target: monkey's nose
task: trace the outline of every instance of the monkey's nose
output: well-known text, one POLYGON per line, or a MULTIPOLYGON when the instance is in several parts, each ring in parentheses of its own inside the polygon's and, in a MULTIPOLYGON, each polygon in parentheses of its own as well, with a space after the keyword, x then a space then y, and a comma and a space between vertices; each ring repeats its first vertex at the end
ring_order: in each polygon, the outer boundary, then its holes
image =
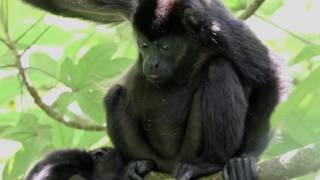
POLYGON ((151 68, 153 69, 157 69, 159 67, 159 63, 157 62, 155 62, 151 64, 151 68))

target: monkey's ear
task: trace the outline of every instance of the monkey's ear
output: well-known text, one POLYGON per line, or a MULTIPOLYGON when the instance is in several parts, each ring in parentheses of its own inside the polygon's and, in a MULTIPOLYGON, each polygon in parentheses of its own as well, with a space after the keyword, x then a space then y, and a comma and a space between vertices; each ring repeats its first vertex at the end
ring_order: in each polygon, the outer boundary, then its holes
POLYGON ((106 23, 117 23, 122 22, 126 20, 131 20, 134 12, 136 11, 137 4, 137 0, 21 0, 46 11, 59 15, 67 17, 71 17, 80 18, 97 22, 106 23))

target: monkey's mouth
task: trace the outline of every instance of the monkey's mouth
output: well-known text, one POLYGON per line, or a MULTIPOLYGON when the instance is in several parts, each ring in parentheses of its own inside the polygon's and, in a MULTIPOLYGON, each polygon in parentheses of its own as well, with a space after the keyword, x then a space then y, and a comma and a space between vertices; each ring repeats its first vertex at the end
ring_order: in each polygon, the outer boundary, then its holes
POLYGON ((146 76, 147 78, 150 82, 159 84, 163 83, 167 81, 167 79, 168 78, 157 75, 154 75, 153 74, 146 76))

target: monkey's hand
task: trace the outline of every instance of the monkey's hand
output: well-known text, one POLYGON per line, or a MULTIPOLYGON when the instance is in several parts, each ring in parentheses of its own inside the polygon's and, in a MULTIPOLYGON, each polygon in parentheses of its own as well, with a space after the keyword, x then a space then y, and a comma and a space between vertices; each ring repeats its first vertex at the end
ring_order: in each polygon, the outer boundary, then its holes
POLYGON ((187 30, 187 32, 191 33, 194 37, 200 41, 200 43, 206 46, 216 46, 219 42, 219 37, 220 39, 222 29, 220 23, 203 15, 199 12, 196 11, 191 8, 186 8, 186 9, 183 16, 182 21, 183 24, 187 30))
POLYGON ((145 160, 143 161, 134 161, 129 163, 127 168, 128 174, 130 179, 135 180, 143 180, 143 177, 150 172, 155 169, 155 165, 154 163, 150 161, 145 160))
POLYGON ((173 173, 173 177, 177 179, 178 180, 188 180, 192 178, 194 173, 194 169, 192 165, 189 164, 179 163, 177 167, 175 169, 173 173))
POLYGON ((224 179, 227 180, 256 180, 257 178, 257 174, 256 159, 253 157, 241 157, 239 158, 234 158, 230 160, 224 168, 223 172, 224 174, 224 179))

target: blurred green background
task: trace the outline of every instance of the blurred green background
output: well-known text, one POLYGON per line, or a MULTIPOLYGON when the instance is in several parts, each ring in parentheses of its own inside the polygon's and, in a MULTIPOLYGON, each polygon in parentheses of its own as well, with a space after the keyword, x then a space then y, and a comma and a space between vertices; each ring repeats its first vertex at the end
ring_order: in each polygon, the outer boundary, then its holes
MULTIPOLYGON (((30 81, 46 104, 56 111, 64 115, 65 119, 71 122, 74 117, 81 117, 85 124, 104 125, 105 117, 102 100, 107 90, 123 73, 134 61, 137 54, 135 42, 128 24, 122 24, 115 26, 105 26, 79 20, 63 18, 48 14, 30 7, 17 0, 0 0, 0 15, 1 19, 0 40, 0 179, 7 180, 21 180, 29 168, 46 153, 55 149, 68 148, 76 148, 93 149, 104 145, 112 146, 105 131, 86 131, 68 127, 48 117, 44 111, 36 105, 23 83, 16 66, 17 58, 14 54, 14 49, 8 49, 4 43, 9 37, 22 55, 20 59, 30 81)), ((320 0, 269 0, 246 22, 257 35, 273 52, 282 57, 282 61, 288 67, 286 73, 290 75, 293 84, 288 97, 278 107, 272 118, 272 124, 275 134, 271 143, 263 158, 269 158, 320 140, 320 13, 320 0)), ((237 16, 251 1, 249 0, 223 0, 237 16)), ((299 178, 300 179, 320 179, 320 172, 299 178)))

